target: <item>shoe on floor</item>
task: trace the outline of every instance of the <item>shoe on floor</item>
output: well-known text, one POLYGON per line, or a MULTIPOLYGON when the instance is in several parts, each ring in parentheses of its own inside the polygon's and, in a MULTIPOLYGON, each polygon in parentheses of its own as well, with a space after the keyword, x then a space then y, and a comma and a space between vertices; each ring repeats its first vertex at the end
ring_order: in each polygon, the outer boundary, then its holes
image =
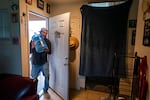
POLYGON ((47 91, 45 92, 44 93, 43 95, 45 99, 50 99, 50 96, 48 92, 47 91))

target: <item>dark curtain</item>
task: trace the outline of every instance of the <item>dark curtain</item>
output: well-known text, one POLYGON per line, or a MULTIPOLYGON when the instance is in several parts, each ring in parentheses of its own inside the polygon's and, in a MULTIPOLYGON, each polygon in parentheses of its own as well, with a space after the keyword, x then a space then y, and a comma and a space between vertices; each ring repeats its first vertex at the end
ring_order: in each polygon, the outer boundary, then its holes
POLYGON ((79 73, 80 75, 89 76, 99 76, 112 77, 113 73, 114 70, 124 75, 126 70, 125 65, 125 58, 120 58, 114 59, 117 58, 113 55, 124 55, 126 54, 127 26, 129 9, 131 4, 131 0, 129 0, 125 2, 125 3, 109 7, 92 7, 87 5, 83 5, 81 8, 82 20, 81 42, 81 47, 80 54, 81 52, 80 59, 80 66, 79 73))

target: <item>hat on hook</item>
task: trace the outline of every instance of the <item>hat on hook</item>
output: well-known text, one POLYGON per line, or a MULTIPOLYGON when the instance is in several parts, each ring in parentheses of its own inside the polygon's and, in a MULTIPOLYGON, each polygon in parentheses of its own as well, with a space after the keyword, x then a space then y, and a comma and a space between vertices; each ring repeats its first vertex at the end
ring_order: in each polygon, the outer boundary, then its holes
POLYGON ((69 45, 70 49, 77 49, 79 45, 79 42, 77 38, 72 36, 70 38, 70 44, 69 45))

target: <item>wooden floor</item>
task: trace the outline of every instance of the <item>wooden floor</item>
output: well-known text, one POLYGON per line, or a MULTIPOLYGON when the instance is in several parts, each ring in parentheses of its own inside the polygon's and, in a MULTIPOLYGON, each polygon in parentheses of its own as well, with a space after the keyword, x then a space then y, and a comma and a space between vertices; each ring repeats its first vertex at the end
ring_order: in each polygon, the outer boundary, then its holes
MULTIPOLYGON (((110 99, 105 99, 109 97, 110 97, 108 92, 101 92, 85 89, 78 90, 72 89, 70 89, 69 92, 69 100, 112 100, 110 99)), ((44 84, 44 80, 42 75, 41 74, 38 78, 39 82, 38 80, 38 94, 40 95, 40 99, 38 100, 61 100, 63 99, 54 92, 54 91, 49 88, 48 93, 46 93, 44 94, 42 90, 42 89, 44 85, 43 82, 44 84)), ((101 89, 102 91, 102 88, 101 89)))
MULTIPOLYGON (((112 99, 108 99, 109 95, 108 93, 101 92, 90 90, 83 90, 85 89, 79 90, 75 90, 71 89, 69 93, 69 95, 70 99, 68 100, 110 100, 112 99)), ((49 88, 48 93, 44 94, 40 97, 40 100, 63 100, 56 94, 54 93, 56 92, 54 92, 50 89, 49 88)))
MULTIPOLYGON (((85 89, 78 90, 72 89, 70 89, 69 92, 69 100, 71 100, 113 100, 109 98, 109 99, 107 98, 110 97, 108 92, 97 91, 85 89)), ((42 74, 38 77, 39 82, 38 80, 38 87, 37 91, 40 96, 40 99, 38 100, 62 100, 61 97, 58 96, 54 91, 49 88, 48 93, 43 94, 42 87, 43 89, 44 84, 44 80, 42 74)), ((103 91, 107 89, 103 88, 103 91)), ((99 88, 102 90, 102 87, 99 88)))
MULTIPOLYGON (((103 86, 98 85, 94 87, 94 90, 90 90, 89 88, 85 89, 77 90, 70 89, 69 92, 69 97, 70 99, 68 100, 113 100, 111 96, 110 95, 110 91, 108 91, 108 86, 107 88, 103 86)), ((49 88, 48 93, 44 94, 43 93, 42 91, 41 91, 44 85, 44 79, 42 75, 42 73, 38 78, 39 82, 38 80, 38 87, 37 91, 40 96, 40 100, 62 100, 55 92, 50 89, 49 88)), ((122 89, 123 88, 118 88, 122 90, 120 90, 119 90, 122 95, 124 95, 128 96, 130 94, 128 93, 132 94, 129 91, 127 93, 123 93, 126 91, 123 90, 122 89)), ((126 99, 117 99, 120 100, 129 100, 131 99, 127 99, 130 97, 126 97, 126 99)), ((129 89, 126 87, 125 87, 124 86, 125 90, 129 89)), ((130 87, 131 86, 125 85, 126 86, 130 87)))

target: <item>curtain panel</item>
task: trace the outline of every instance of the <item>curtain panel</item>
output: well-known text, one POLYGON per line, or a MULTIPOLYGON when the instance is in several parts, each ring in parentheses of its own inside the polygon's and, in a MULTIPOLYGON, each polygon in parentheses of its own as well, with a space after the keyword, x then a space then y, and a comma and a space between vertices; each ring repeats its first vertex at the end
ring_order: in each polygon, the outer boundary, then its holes
POLYGON ((120 73, 125 75, 126 71, 125 60, 123 57, 115 59, 115 55, 125 55, 126 53, 127 32, 128 16, 129 11, 131 3, 131 0, 129 0, 124 3, 118 5, 107 7, 92 7, 87 5, 83 5, 80 10, 81 10, 82 20, 81 40, 80 59, 80 64, 79 73, 80 75, 89 76, 97 76, 112 77, 113 75, 114 70, 120 73))

